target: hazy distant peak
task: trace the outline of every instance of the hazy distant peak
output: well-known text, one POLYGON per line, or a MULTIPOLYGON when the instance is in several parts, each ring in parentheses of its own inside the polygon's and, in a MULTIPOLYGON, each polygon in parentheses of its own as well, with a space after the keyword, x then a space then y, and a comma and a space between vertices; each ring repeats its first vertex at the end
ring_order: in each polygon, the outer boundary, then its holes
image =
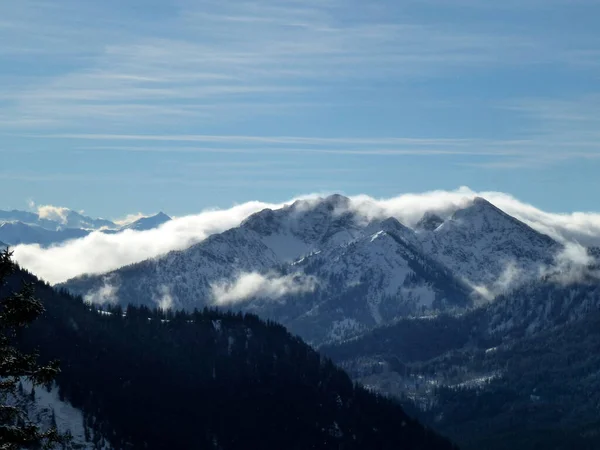
POLYGON ((127 229, 132 230, 143 231, 152 229, 157 227, 171 220, 171 217, 161 211, 153 216, 143 217, 129 224, 122 228, 123 230, 127 229))

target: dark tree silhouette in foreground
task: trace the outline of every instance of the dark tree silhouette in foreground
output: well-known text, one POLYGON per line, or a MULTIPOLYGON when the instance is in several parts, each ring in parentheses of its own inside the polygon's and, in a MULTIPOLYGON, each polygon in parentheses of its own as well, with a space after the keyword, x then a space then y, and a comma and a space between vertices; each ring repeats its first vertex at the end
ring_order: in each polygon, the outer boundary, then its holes
POLYGON ((44 365, 38 365, 36 353, 24 354, 16 348, 15 341, 20 331, 38 318, 44 311, 42 304, 33 294, 33 286, 24 282, 18 291, 11 291, 6 284, 16 268, 11 259, 12 253, 6 249, 0 253, 0 450, 9 450, 27 448, 52 448, 54 444, 63 442, 65 437, 60 435, 54 427, 45 431, 29 420, 26 411, 18 407, 14 402, 18 389, 19 380, 24 377, 30 380, 34 386, 51 383, 59 370, 57 361, 44 365))

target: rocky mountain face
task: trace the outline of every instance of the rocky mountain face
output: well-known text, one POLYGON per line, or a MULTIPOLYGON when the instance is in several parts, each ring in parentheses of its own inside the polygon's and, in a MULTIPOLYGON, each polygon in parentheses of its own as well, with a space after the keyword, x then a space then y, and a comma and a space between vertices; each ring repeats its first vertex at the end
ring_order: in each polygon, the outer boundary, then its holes
POLYGON ((350 210, 350 200, 340 195, 333 195, 324 199, 312 200, 301 200, 277 210, 266 209, 252 215, 241 224, 240 228, 255 232, 267 247, 271 248, 281 262, 292 262, 303 256, 347 243, 362 235, 370 222, 350 210))
POLYGON ((347 244, 311 254, 294 264, 294 269, 300 269, 320 280, 324 288, 308 311, 300 314, 288 324, 293 330, 317 342, 343 339, 370 328, 385 324, 398 317, 425 314, 435 311, 460 310, 469 307, 473 301, 470 288, 438 262, 426 256, 415 242, 413 232, 391 217, 376 224, 370 224, 362 237, 355 239, 347 244), (326 335, 315 338, 315 330, 327 329, 326 335))
POLYGON ((417 226, 417 235, 422 243, 424 252, 442 263, 473 285, 486 287, 495 293, 502 292, 507 286, 535 278, 542 266, 551 266, 562 246, 549 237, 538 232, 497 208, 483 198, 475 198, 471 205, 454 213, 448 220, 444 221, 434 215, 426 215, 417 226))
POLYGON ((214 305, 254 312, 262 316, 280 321, 314 344, 344 339, 403 317, 464 310, 509 287, 517 286, 524 275, 532 276, 543 266, 550 265, 561 248, 559 244, 504 213, 483 199, 476 199, 467 207, 457 211, 446 221, 433 214, 426 214, 413 230, 393 218, 369 218, 360 214, 346 197, 335 195, 323 199, 301 200, 277 210, 267 209, 252 215, 238 227, 213 236, 187 249, 136 264, 99 276, 85 276, 68 281, 63 286, 75 293, 85 295, 109 288, 111 296, 106 300, 123 304, 167 305, 188 310, 214 305), (309 280, 310 286, 297 286, 309 280))
POLYGON ((74 279, 65 285, 70 291, 84 295, 99 290, 108 285, 115 287, 114 298, 106 299, 110 301, 117 300, 124 305, 135 304, 156 307, 167 297, 173 300, 170 306, 176 309, 192 309, 211 305, 211 284, 217 280, 230 279, 239 273, 259 271, 263 272, 277 265, 280 261, 272 250, 263 243, 260 236, 253 231, 242 228, 234 228, 223 233, 210 236, 208 239, 183 251, 173 251, 161 258, 145 261, 122 268, 102 276, 85 276, 74 279))

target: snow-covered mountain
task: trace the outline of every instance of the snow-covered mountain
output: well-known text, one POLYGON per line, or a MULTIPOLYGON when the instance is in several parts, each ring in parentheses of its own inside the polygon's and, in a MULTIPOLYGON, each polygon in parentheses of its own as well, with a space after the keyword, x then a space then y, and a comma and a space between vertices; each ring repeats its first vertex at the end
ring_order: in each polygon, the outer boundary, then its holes
POLYGON ((29 244, 38 244, 42 246, 47 246, 73 239, 84 237, 94 230, 107 229, 115 229, 119 227, 109 220, 92 218, 65 208, 53 208, 50 214, 43 215, 39 213, 15 210, 7 211, 0 210, 0 240, 10 245, 29 244))
POLYGON ((27 224, 19 221, 14 222, 8 222, 0 223, 0 240, 6 242, 11 245, 26 244, 38 244, 45 246, 64 241, 83 237, 89 234, 90 231, 76 228, 60 228, 52 230, 36 225, 27 224))
POLYGON ((48 246, 74 239, 82 238, 95 231, 114 234, 125 230, 146 231, 157 227, 172 219, 162 212, 153 216, 143 217, 122 227, 106 219, 95 219, 64 208, 55 208, 59 211, 52 215, 52 219, 33 213, 19 210, 5 211, 0 210, 0 241, 12 246, 22 244, 38 244, 42 246, 48 246))
POLYGON ((63 226, 70 228, 74 228, 98 230, 104 228, 112 229, 116 227, 116 224, 109 220, 100 218, 92 218, 71 210, 67 210, 61 218, 60 222, 61 222, 63 226))
POLYGON ((25 211, 15 210, 8 211, 0 210, 0 222, 21 222, 28 225, 36 225, 45 229, 54 231, 63 228, 74 228, 91 230, 102 229, 100 228, 115 229, 119 227, 116 224, 109 220, 98 218, 91 218, 75 211, 64 208, 52 208, 51 213, 43 216, 39 213, 34 213, 25 211))
POLYGON ((346 338, 363 330, 387 323, 405 315, 425 314, 433 310, 463 309, 472 303, 473 297, 470 288, 443 266, 423 253, 415 240, 413 231, 404 226, 393 217, 376 224, 370 224, 362 236, 346 244, 310 254, 293 265, 320 280, 323 288, 315 306, 287 323, 290 328, 302 335, 320 342, 346 338), (314 331, 322 328, 328 331, 325 335, 320 336, 314 331))
POLYGON ((59 223, 53 220, 48 219, 40 217, 39 214, 24 211, 16 210, 12 210, 8 211, 4 210, 0 210, 0 222, 20 222, 33 225, 37 225, 50 230, 56 230, 60 225, 59 223))
POLYGON ((190 309, 212 304, 211 286, 215 281, 231 279, 237 274, 247 272, 264 272, 280 263, 279 259, 272 250, 263 243, 260 235, 246 228, 235 228, 222 233, 211 236, 206 240, 183 251, 173 251, 160 258, 145 261, 122 268, 101 276, 85 276, 71 280, 67 285, 70 290, 84 295, 94 292, 105 290, 107 286, 113 287, 113 294, 107 301, 118 300, 124 304, 146 304, 154 307, 167 304, 176 308, 190 309))
POLYGON ((325 279, 334 279, 348 286, 364 283, 368 285, 367 299, 374 319, 378 324, 384 321, 381 308, 386 306, 380 301, 388 298, 412 311, 421 309, 426 310, 433 308, 442 309, 445 303, 454 304, 464 302, 466 286, 459 284, 450 271, 432 259, 426 256, 414 242, 414 233, 394 218, 389 218, 374 226, 369 227, 371 232, 345 245, 335 247, 327 251, 307 256, 301 263, 309 267, 308 273, 317 273, 325 279), (455 294, 460 298, 458 302, 452 300, 455 294), (452 296, 447 299, 446 294, 452 296))
POLYGON ((119 229, 120 231, 129 229, 139 231, 144 231, 156 228, 165 223, 171 220, 171 217, 160 211, 158 214, 151 216, 141 218, 131 223, 124 226, 119 229))
POLYGON ((445 220, 431 213, 426 214, 412 230, 395 219, 366 217, 353 208, 351 200, 338 194, 325 198, 297 201, 278 210, 266 209, 250 216, 238 227, 212 236, 195 246, 100 275, 79 277, 64 284, 71 291, 98 300, 189 309, 217 305, 249 310, 280 321, 313 342, 344 338, 369 328, 390 322, 402 316, 428 314, 432 312, 464 309, 490 295, 501 293, 526 277, 537 277, 542 267, 550 266, 561 246, 550 238, 535 231, 479 197, 445 220), (302 280, 314 283, 307 289, 296 288, 302 280), (220 301, 219 293, 225 293, 226 301, 220 301))
POLYGON ((266 209, 252 215, 241 224, 241 228, 251 230, 259 235, 263 243, 273 251, 282 262, 291 262, 310 253, 345 244, 362 235, 369 223, 367 219, 350 210, 350 199, 340 195, 333 195, 324 199, 306 200, 299 200, 290 205, 277 210, 266 209))
POLYGON ((444 264, 465 280, 474 285, 483 286, 492 293, 502 292, 506 287, 539 275, 540 266, 551 266, 555 257, 562 247, 551 238, 534 230, 522 222, 505 213, 483 198, 475 198, 471 205, 457 211, 445 221, 432 214, 427 214, 419 223, 416 228, 418 238, 422 243, 424 252, 444 264))

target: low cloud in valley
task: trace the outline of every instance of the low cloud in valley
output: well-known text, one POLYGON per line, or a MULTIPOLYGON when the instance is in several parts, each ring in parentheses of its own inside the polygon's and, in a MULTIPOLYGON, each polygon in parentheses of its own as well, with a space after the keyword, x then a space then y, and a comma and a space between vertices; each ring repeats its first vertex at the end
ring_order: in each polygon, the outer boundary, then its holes
POLYGON ((117 303, 118 299, 118 286, 111 277, 105 277, 103 281, 103 285, 97 289, 91 291, 87 293, 84 297, 85 302, 97 305, 112 304, 117 303))
POLYGON ((212 292, 215 304, 220 306, 233 304, 254 298, 278 299, 289 294, 296 294, 314 291, 317 285, 317 281, 314 277, 301 274, 295 274, 280 276, 276 274, 242 273, 232 281, 228 281, 212 285, 212 292))

